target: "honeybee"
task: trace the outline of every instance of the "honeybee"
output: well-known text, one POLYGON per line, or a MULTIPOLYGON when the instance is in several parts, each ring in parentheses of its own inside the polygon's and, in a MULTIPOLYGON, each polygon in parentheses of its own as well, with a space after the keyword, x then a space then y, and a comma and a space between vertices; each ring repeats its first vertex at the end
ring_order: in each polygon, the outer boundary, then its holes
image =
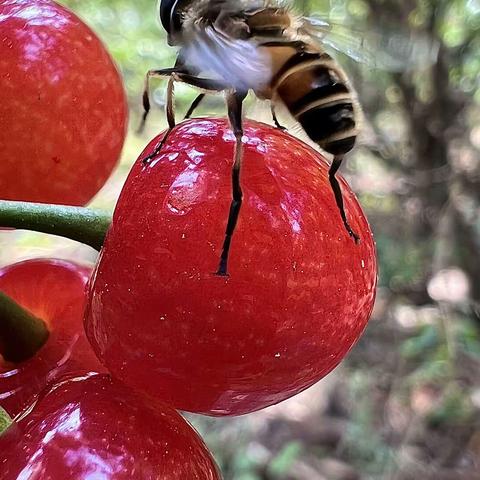
POLYGON ((275 113, 275 105, 282 102, 312 140, 333 157, 329 172, 329 179, 341 219, 348 235, 357 243, 361 240, 349 224, 344 208, 342 194, 336 175, 346 154, 354 147, 358 133, 361 110, 354 90, 344 70, 326 51, 328 25, 320 20, 300 17, 294 14, 290 8, 278 2, 267 0, 159 0, 160 21, 168 35, 168 45, 180 47, 174 68, 149 71, 146 76, 143 104, 145 111, 142 121, 143 126, 150 109, 148 92, 150 77, 169 76, 166 111, 169 129, 152 154, 143 160, 147 163, 157 155, 168 138, 168 134, 175 126, 173 94, 175 81, 190 85, 202 91, 186 114, 188 118, 207 93, 225 92, 229 119, 236 141, 232 175, 232 200, 217 275, 226 275, 230 246, 242 203, 242 191, 240 183, 240 172, 242 153, 242 103, 250 89, 259 99, 270 100, 273 119, 276 126, 281 128, 275 113))

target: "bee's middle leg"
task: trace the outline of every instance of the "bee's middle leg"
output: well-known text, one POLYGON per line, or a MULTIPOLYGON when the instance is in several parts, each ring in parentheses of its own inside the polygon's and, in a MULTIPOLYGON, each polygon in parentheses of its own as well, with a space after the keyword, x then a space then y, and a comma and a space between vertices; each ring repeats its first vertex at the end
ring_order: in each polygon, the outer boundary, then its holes
POLYGON ((195 99, 187 111, 187 112, 184 117, 184 121, 190 118, 195 110, 200 104, 202 102, 206 95, 205 93, 200 93, 195 99))
POLYGON ((196 77, 192 75, 177 71, 171 73, 170 76, 167 93, 167 108, 166 108, 169 127, 161 141, 157 145, 152 153, 143 159, 143 163, 147 163, 158 155, 167 140, 169 135, 175 126, 174 103, 174 82, 177 81, 198 88, 207 92, 211 92, 218 93, 225 90, 227 87, 220 82, 212 80, 196 77))
POLYGON ((334 193, 336 202, 338 208, 345 228, 350 237, 352 237, 357 244, 360 243, 360 238, 358 234, 352 229, 347 219, 344 207, 343 197, 339 183, 335 175, 340 167, 343 160, 343 156, 335 156, 331 165, 329 172, 329 178, 330 184, 334 193))
POLYGON ((216 274, 223 277, 228 275, 228 258, 232 238, 238 219, 243 199, 243 195, 240 183, 240 171, 243 152, 242 135, 243 137, 242 112, 242 104, 248 92, 235 92, 228 95, 227 100, 229 119, 236 139, 235 148, 235 154, 232 172, 232 197, 222 251, 218 269, 216 274))

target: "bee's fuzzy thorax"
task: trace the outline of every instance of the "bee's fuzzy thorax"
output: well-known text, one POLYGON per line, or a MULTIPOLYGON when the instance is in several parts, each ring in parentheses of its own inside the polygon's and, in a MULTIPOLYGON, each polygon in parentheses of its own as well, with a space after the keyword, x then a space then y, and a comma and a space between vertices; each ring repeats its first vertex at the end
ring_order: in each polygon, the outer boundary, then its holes
POLYGON ((215 8, 222 12, 227 12, 232 16, 241 16, 243 12, 247 11, 260 10, 269 7, 276 7, 290 11, 292 6, 286 1, 282 0, 225 0, 222 2, 215 2, 211 0, 198 0, 181 12, 183 29, 186 30, 211 17, 212 7, 214 3, 215 8))
POLYGON ((211 0, 199 0, 192 5, 181 13, 182 17, 182 26, 185 31, 191 28, 205 17, 205 15, 208 11, 211 0))

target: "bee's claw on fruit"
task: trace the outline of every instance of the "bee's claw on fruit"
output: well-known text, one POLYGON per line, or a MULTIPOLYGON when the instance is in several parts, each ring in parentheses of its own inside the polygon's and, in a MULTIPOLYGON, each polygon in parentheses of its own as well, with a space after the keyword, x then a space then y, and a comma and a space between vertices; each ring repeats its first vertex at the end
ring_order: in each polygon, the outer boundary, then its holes
POLYGON ((216 273, 214 274, 215 276, 224 277, 228 277, 230 276, 226 269, 221 267, 220 266, 216 273))
POLYGON ((220 261, 217 271, 215 274, 216 276, 225 277, 229 277, 229 275, 227 269, 227 261, 223 258, 221 258, 220 261))
POLYGON ((224 272, 217 271, 214 275, 218 277, 220 277, 227 278, 231 276, 228 273, 224 272))
POLYGON ((143 166, 148 166, 160 153, 161 147, 162 149, 163 144, 161 145, 156 147, 154 151, 150 154, 144 158, 143 157, 142 162, 143 166))
POLYGON ((143 166, 148 166, 151 161, 154 157, 152 155, 148 155, 148 156, 142 159, 142 162, 143 166))
POLYGON ((359 245, 361 242, 360 236, 355 233, 356 232, 352 231, 353 230, 349 231, 349 235, 352 237, 356 245, 359 245))

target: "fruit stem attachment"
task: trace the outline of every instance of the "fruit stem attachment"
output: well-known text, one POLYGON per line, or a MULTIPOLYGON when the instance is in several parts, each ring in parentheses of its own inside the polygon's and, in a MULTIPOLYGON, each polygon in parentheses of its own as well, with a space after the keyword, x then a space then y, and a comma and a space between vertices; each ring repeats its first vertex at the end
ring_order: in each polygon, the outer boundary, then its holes
POLYGON ((106 233, 111 223, 111 215, 105 212, 88 208, 25 202, 9 201, 0 201, 0 226, 36 231, 65 237, 89 245, 98 251, 102 247, 106 233))
POLYGON ((12 420, 8 414, 4 409, 0 407, 0 435, 12 424, 12 420))
POLYGON ((49 333, 45 322, 28 311, 15 302, 12 298, 0 291, 0 353, 5 361, 19 363, 28 359, 35 355, 48 339, 49 333))

